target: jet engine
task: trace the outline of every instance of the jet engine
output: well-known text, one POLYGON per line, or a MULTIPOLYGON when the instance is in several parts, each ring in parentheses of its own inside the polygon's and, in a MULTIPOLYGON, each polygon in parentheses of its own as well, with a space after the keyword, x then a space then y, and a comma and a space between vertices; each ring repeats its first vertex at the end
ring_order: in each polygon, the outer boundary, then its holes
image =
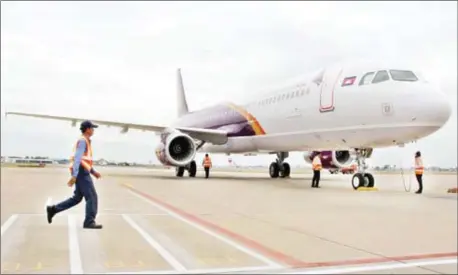
POLYGON ((193 139, 188 135, 177 130, 172 129, 168 129, 160 134, 161 141, 156 148, 155 152, 158 159, 163 165, 176 166, 182 167, 187 165, 195 158, 196 150, 196 145, 193 139))
MULTIPOLYGON (((344 150, 342 151, 321 151, 321 161, 323 169, 333 169, 347 167, 355 160, 356 155, 355 151, 344 150)), ((305 152, 303 156, 305 161, 311 164, 313 160, 317 153, 317 151, 313 151, 309 152, 305 152)))

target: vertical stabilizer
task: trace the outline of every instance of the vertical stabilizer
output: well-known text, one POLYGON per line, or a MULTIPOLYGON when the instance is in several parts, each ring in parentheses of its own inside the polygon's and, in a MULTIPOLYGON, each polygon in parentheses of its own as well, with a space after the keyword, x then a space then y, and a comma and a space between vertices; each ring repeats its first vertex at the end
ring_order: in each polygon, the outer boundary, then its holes
POLYGON ((181 73, 181 69, 177 69, 177 113, 178 117, 185 115, 188 111, 188 107, 184 90, 184 87, 182 78, 181 73))

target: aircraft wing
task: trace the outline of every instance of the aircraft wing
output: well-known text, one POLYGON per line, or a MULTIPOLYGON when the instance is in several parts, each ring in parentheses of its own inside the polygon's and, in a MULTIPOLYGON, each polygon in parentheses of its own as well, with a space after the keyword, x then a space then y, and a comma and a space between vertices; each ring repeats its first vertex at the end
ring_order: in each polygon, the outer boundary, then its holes
POLYGON ((84 118, 67 117, 59 116, 54 116, 41 114, 37 114, 16 112, 6 112, 5 115, 13 115, 24 116, 47 119, 59 120, 64 121, 68 121, 72 122, 72 126, 76 126, 76 122, 81 122, 85 120, 90 120, 96 124, 101 125, 117 127, 122 128, 122 133, 126 133, 130 129, 140 130, 144 131, 161 132, 168 128, 172 128, 188 134, 193 138, 219 145, 225 144, 228 141, 227 132, 220 130, 198 128, 186 127, 175 127, 152 125, 148 125, 128 123, 111 121, 95 120, 84 118))

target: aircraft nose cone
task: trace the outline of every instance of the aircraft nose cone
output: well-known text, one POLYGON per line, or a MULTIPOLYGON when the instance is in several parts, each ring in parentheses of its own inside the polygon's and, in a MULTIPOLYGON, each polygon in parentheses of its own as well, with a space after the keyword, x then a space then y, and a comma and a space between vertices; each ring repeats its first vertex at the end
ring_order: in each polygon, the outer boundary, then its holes
POLYGON ((430 89, 425 89, 420 93, 418 93, 419 99, 420 104, 412 109, 416 110, 415 115, 413 119, 417 121, 421 121, 431 123, 438 127, 442 127, 448 121, 451 116, 452 112, 452 106, 450 101, 445 94, 444 92, 430 89))
POLYGON ((448 121, 451 116, 452 112, 452 106, 450 100, 443 93, 439 93, 435 98, 433 103, 435 111, 435 116, 439 123, 445 124, 448 121))

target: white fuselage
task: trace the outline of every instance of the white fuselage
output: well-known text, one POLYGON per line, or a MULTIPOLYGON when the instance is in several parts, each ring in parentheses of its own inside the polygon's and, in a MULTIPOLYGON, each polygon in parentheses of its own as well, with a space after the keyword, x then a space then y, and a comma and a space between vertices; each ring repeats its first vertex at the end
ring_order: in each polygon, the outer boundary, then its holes
POLYGON ((436 89, 417 75, 418 81, 399 81, 393 80, 389 70, 399 68, 385 67, 347 67, 333 66, 312 77, 273 91, 243 106, 259 123, 266 134, 250 136, 233 137, 224 145, 205 144, 200 151, 219 153, 263 152, 351 149, 349 148, 368 148, 385 147, 412 142, 431 134, 443 126, 451 115, 451 107, 444 94, 436 89), (366 73, 374 72, 373 77, 380 70, 387 70, 389 79, 376 83, 365 80, 366 85, 359 85, 366 73), (356 76, 352 85, 341 86, 345 78, 356 76))

